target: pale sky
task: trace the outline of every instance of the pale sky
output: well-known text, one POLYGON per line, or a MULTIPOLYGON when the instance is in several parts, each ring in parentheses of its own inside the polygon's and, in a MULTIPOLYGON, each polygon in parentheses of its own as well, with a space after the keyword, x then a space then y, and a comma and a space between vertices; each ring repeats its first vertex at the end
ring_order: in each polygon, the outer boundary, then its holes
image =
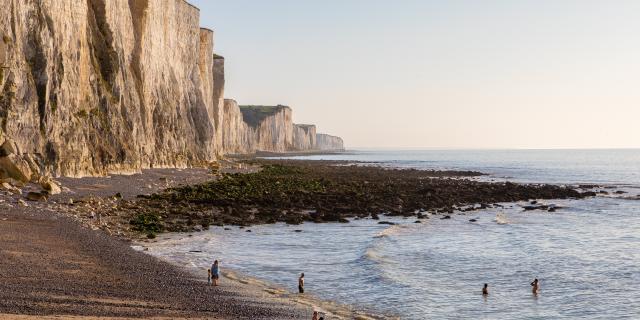
POLYGON ((317 124, 319 131, 342 136, 348 148, 366 147, 393 148, 599 148, 640 147, 640 1, 540 0, 469 1, 387 0, 227 0, 188 0, 201 9, 201 24, 216 31, 216 52, 226 57, 226 97, 235 99, 241 104, 286 104, 294 109, 294 122, 317 124))

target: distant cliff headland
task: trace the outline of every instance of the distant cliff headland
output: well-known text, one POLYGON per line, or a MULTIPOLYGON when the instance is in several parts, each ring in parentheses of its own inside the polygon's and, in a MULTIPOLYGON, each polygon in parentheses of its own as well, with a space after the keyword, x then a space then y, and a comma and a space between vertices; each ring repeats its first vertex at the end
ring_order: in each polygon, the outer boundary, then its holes
POLYGON ((0 20, 0 176, 15 176, 16 171, 31 180, 46 174, 68 176, 100 175, 112 172, 131 172, 146 168, 199 166, 208 164, 227 154, 249 154, 259 151, 280 152, 324 150, 342 150, 344 146, 341 138, 317 133, 316 126, 293 124, 291 108, 284 106, 240 106, 233 100, 224 99, 224 58, 214 53, 214 32, 199 27, 200 11, 183 0, 152 1, 148 0, 4 0, 0 20))

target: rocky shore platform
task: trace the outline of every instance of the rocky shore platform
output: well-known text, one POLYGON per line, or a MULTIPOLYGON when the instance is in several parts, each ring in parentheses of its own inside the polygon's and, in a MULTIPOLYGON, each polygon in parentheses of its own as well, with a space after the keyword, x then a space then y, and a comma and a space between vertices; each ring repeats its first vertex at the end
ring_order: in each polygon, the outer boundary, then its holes
POLYGON ((116 201, 111 205, 98 212, 108 228, 127 235, 138 233, 152 239, 161 232, 189 232, 207 230, 211 225, 224 226, 231 225, 245 227, 253 225, 283 222, 290 224, 299 224, 306 221, 319 223, 332 222, 348 223, 350 219, 381 219, 384 215, 414 217, 419 220, 438 215, 446 216, 456 213, 461 213, 498 206, 502 202, 511 202, 527 200, 581 198, 595 194, 564 186, 515 184, 507 182, 482 182, 472 178, 483 176, 480 172, 462 171, 431 171, 407 169, 388 169, 371 165, 329 161, 253 160, 244 164, 257 169, 249 173, 223 173, 215 179, 202 183, 187 185, 139 196, 132 200, 116 201))

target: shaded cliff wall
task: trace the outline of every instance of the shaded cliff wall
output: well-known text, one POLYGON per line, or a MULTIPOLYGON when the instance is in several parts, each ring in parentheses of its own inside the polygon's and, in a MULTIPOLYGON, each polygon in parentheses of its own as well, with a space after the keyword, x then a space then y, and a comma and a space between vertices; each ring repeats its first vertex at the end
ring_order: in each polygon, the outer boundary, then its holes
POLYGON ((344 151, 344 143, 342 138, 325 134, 318 133, 316 140, 316 149, 324 151, 344 151))
POLYGON ((316 125, 297 124, 293 124, 293 151, 308 151, 316 149, 316 125))
POLYGON ((253 131, 246 122, 244 122, 242 113, 236 101, 229 99, 224 99, 223 117, 224 121, 222 127, 222 147, 225 154, 246 154, 255 152, 255 139, 253 131))
POLYGON ((5 60, 0 79, 0 132, 3 139, 14 139, 19 154, 28 154, 53 174, 74 176, 106 173, 112 171, 135 171, 146 167, 185 166, 202 164, 213 160, 222 143, 222 100, 224 84, 223 59, 213 56, 213 33, 199 28, 199 10, 182 0, 1 0, 3 8, 0 12, 0 60, 5 60))

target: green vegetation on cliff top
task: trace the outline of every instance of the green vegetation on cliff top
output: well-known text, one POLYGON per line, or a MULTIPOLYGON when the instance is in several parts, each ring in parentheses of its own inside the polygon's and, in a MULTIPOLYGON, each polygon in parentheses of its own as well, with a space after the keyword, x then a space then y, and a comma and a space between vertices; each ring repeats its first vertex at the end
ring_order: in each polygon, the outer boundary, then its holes
POLYGON ((251 126, 255 128, 266 118, 275 114, 283 109, 288 107, 282 105, 272 106, 248 105, 239 106, 240 110, 242 113, 244 121, 251 126))

